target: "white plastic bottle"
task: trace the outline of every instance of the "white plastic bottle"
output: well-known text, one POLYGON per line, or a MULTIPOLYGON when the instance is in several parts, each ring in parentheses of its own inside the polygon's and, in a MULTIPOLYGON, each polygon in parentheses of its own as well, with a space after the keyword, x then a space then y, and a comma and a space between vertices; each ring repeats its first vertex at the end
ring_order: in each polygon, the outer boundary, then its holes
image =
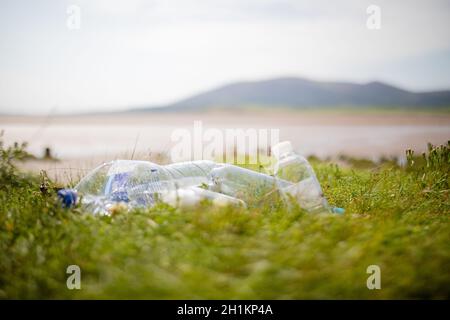
POLYGON ((291 143, 288 141, 284 141, 272 147, 272 154, 276 160, 274 168, 274 174, 277 178, 278 187, 288 202, 291 197, 296 200, 300 206, 308 211, 313 212, 331 211, 326 199, 323 194, 322 190, 313 169, 307 160, 300 155, 294 153, 291 143), (286 181, 292 182, 286 186, 286 181))

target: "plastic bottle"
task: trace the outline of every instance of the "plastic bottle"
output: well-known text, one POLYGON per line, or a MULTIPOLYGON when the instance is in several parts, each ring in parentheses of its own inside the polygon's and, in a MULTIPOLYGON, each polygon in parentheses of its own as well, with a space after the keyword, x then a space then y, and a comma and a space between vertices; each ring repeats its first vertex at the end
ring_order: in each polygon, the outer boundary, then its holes
POLYGON ((276 160, 274 168, 274 174, 277 178, 277 183, 279 188, 286 200, 290 198, 295 199, 300 206, 308 211, 313 212, 332 211, 326 199, 323 194, 322 190, 313 169, 307 160, 303 157, 295 153, 290 142, 286 141, 278 144, 272 147, 272 153, 276 160), (287 186, 286 181, 292 182, 287 186))
POLYGON ((195 201, 200 201, 204 199, 209 199, 218 203, 243 204, 237 199, 219 195, 213 195, 206 190, 202 192, 200 187, 186 192, 185 188, 197 186, 208 183, 208 174, 217 164, 211 161, 202 161, 184 162, 162 166, 146 161, 118 160, 103 164, 92 171, 79 182, 72 191, 65 189, 58 193, 66 207, 73 205, 72 199, 77 200, 76 194, 81 196, 81 203, 93 213, 102 214, 108 214, 117 203, 125 203, 129 207, 143 207, 150 206, 161 200, 173 204, 177 201, 182 204, 195 201))
POLYGON ((322 189, 313 169, 307 160, 302 156, 294 152, 290 141, 284 141, 272 147, 272 153, 276 161, 274 168, 274 174, 277 178, 278 186, 285 199, 289 201, 289 198, 294 198, 301 207, 311 212, 330 212, 342 214, 346 211, 342 208, 334 207, 330 207, 326 199, 323 194, 322 189), (286 186, 286 180, 293 184, 286 186))
POLYGON ((223 164, 213 169, 209 175, 209 189, 218 192, 237 198, 241 199, 247 203, 252 204, 256 204, 264 200, 275 200, 278 194, 278 190, 279 186, 287 187, 290 183, 279 181, 272 176, 229 164, 223 164))
POLYGON ((161 194, 161 200, 166 203, 176 207, 186 207, 193 206, 206 199, 210 201, 217 206, 224 206, 231 205, 239 207, 246 207, 246 203, 239 199, 223 194, 215 192, 198 187, 192 187, 190 188, 180 189, 167 192, 161 194))

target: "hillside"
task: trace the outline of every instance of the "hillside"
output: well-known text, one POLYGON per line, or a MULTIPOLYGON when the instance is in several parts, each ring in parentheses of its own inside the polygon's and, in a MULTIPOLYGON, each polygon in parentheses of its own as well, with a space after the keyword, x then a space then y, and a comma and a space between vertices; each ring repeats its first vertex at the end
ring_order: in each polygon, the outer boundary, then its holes
POLYGON ((357 106, 398 107, 445 107, 450 106, 450 91, 414 92, 395 87, 381 82, 371 82, 364 84, 360 84, 345 82, 325 82, 313 81, 301 78, 279 78, 260 81, 239 82, 230 84, 195 95, 171 104, 154 108, 145 108, 135 109, 131 111, 154 110, 177 111, 184 110, 193 111, 218 107, 235 108, 252 106, 267 107, 289 107, 296 108, 319 107, 357 106))

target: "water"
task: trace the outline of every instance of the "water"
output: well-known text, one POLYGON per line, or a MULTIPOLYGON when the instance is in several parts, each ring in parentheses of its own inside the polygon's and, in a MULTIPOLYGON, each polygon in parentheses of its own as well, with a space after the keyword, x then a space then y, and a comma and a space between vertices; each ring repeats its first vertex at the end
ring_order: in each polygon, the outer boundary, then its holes
MULTIPOLYGON (((121 156, 130 158, 133 152, 143 152, 147 153, 168 152, 175 143, 171 141, 171 135, 174 130, 182 128, 192 131, 193 125, 184 123, 178 125, 168 121, 166 126, 162 120, 155 122, 147 121, 152 124, 135 124, 103 123, 99 121, 95 123, 57 123, 44 126, 39 123, 15 123, 10 121, 6 122, 0 120, 0 129, 5 130, 4 139, 8 144, 14 141, 29 141, 28 151, 41 156, 45 147, 50 147, 56 156, 63 159, 76 159, 100 156, 104 158, 121 156)), ((204 121, 204 128, 215 128, 222 130, 229 128, 274 128, 279 129, 280 140, 291 140, 296 150, 305 155, 313 154, 322 157, 334 157, 340 154, 376 159, 382 156, 392 156, 403 157, 405 150, 411 148, 420 152, 426 150, 427 142, 440 145, 450 139, 450 125, 445 124, 383 125, 367 125, 303 124, 295 126, 290 123, 284 124, 276 121, 272 124, 257 124, 250 122, 246 124, 245 119, 237 124, 220 124, 204 121)))

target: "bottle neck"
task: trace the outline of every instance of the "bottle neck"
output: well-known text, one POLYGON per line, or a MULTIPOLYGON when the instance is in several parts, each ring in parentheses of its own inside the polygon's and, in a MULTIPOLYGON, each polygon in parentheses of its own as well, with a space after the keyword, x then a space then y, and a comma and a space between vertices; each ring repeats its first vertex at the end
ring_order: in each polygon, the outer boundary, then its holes
POLYGON ((291 156, 295 155, 295 153, 291 151, 290 152, 286 152, 282 154, 278 157, 278 161, 285 159, 291 156))

